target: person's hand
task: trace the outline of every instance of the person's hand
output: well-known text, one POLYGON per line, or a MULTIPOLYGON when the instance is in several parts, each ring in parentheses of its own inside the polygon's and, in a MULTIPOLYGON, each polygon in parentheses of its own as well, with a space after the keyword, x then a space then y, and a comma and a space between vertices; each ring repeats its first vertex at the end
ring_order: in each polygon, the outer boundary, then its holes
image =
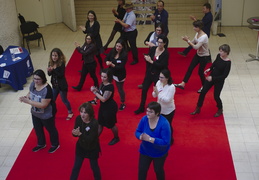
POLYGON ((112 64, 112 62, 110 61, 106 61, 106 65, 109 66, 113 65, 112 64))
POLYGON ((54 68, 51 66, 50 65, 47 69, 47 71, 51 72, 54 68))
POLYGON ((204 73, 205 74, 207 74, 210 70, 210 68, 209 68, 205 70, 204 73))
POLYGON ((150 63, 152 63, 153 62, 149 55, 144 55, 145 60, 150 63))
POLYGON ((87 29, 83 26, 79 26, 79 28, 83 31, 85 31, 87 29))
POLYGON ((121 20, 117 18, 115 19, 115 23, 121 23, 121 20))
POLYGON ((80 127, 77 128, 72 130, 72 134, 75 136, 79 136, 83 133, 80 132, 80 127))
POLYGON ((29 104, 30 99, 26 96, 23 96, 19 98, 19 101, 25 103, 29 104))
POLYGON ((191 20, 196 21, 196 17, 192 15, 189 16, 191 20))
POLYGON ((156 95, 158 95, 158 91, 156 86, 153 86, 153 91, 154 91, 156 95))
POLYGON ((190 41, 188 36, 184 35, 186 36, 182 36, 182 39, 187 42, 190 41))
POLYGON ((150 136, 147 134, 146 133, 142 133, 142 140, 147 141, 149 141, 150 136))
POLYGON ((152 15, 150 17, 152 21, 156 18, 154 17, 156 16, 152 15))
POLYGON ((78 42, 74 42, 74 44, 76 47, 80 47, 80 44, 78 42))
POLYGON ((117 15, 117 13, 114 7, 112 10, 112 13, 115 15, 117 15))
POLYGON ((207 81, 211 82, 212 80, 212 76, 207 76, 206 79, 207 81))
POLYGON ((90 91, 94 93, 98 91, 98 90, 95 86, 91 86, 90 89, 90 91))

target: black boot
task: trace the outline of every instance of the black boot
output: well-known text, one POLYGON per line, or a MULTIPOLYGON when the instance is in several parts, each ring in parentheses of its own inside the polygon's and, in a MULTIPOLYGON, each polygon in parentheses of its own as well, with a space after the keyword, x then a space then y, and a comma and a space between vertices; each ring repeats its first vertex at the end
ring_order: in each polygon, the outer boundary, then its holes
POLYGON ((224 109, 218 109, 218 110, 214 116, 215 117, 219 117, 221 114, 222 116, 223 110, 224 109))
POLYGON ((196 109, 191 113, 189 114, 194 115, 199 114, 201 109, 200 107, 196 107, 196 109))

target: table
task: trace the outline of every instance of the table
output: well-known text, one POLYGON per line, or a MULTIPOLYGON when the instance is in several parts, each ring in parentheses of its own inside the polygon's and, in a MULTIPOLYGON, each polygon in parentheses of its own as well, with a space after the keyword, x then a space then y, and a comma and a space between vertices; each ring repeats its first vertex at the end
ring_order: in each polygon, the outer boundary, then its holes
POLYGON ((259 47, 259 17, 252 17, 247 20, 247 21, 250 25, 248 27, 253 30, 258 31, 258 37, 257 44, 256 55, 249 54, 249 55, 251 58, 246 60, 246 62, 255 61, 259 61, 258 53, 259 47))
POLYGON ((27 77, 31 76, 34 70, 32 62, 29 54, 27 50, 24 48, 16 46, 9 46, 4 52, 1 57, 0 60, 0 83, 2 83, 11 85, 13 89, 18 90, 23 90, 23 85, 27 83, 27 77), (18 49, 23 51, 20 53, 15 53, 15 59, 12 59, 12 56, 10 52, 10 49, 18 49))

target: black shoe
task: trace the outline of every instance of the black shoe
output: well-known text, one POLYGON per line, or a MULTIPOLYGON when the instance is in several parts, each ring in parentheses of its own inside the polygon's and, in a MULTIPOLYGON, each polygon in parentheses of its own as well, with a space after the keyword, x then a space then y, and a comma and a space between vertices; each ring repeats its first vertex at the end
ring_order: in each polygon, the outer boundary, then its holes
POLYGON ((119 137, 115 138, 114 138, 107 144, 112 145, 113 145, 119 142, 120 141, 119 137))
POLYGON ((72 88, 76 90, 81 91, 81 90, 82 89, 77 86, 72 86, 72 88))
POLYGON ((137 88, 142 89, 143 87, 143 85, 141 84, 137 86, 139 87, 137 88))
POLYGON ((56 146, 53 146, 50 148, 48 152, 50 153, 54 153, 60 146, 60 145, 56 146))
POLYGON ((35 152, 39 151, 40 150, 45 148, 46 147, 46 143, 45 145, 39 146, 39 145, 33 148, 32 151, 35 152))
POLYGON ((185 56, 187 55, 182 52, 178 51, 178 54, 182 56, 187 57, 185 56))
POLYGON ((194 115, 199 114, 201 109, 200 107, 196 107, 196 109, 191 113, 189 114, 194 115))
POLYGON ((140 108, 135 111, 134 112, 135 114, 139 114, 144 112, 144 109, 140 108))
POLYGON ((132 65, 134 65, 138 63, 138 61, 133 61, 129 64, 132 65))
POLYGON ((93 100, 89 101, 88 102, 94 105, 97 105, 97 101, 93 100))
POLYGON ((201 93, 201 92, 203 88, 202 86, 197 92, 197 93, 201 93))
POLYGON ((223 109, 218 109, 218 110, 214 116, 214 117, 218 117, 223 114, 223 109))
POLYGON ((125 104, 121 104, 119 108, 120 111, 124 110, 126 106, 125 104))
POLYGON ((183 90, 184 90, 184 86, 183 86, 180 84, 174 84, 174 86, 183 90))
POLYGON ((83 72, 81 71, 83 70, 78 70, 79 73, 83 72))

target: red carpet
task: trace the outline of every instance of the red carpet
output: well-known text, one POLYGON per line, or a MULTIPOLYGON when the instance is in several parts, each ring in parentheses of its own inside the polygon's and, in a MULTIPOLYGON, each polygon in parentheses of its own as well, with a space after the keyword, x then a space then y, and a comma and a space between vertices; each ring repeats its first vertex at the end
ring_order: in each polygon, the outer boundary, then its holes
MULTIPOLYGON (((196 92, 200 87, 200 81, 197 74, 197 70, 195 70, 185 90, 178 89, 175 96, 176 108, 176 113, 173 122, 175 143, 170 150, 165 165, 166 175, 166 179, 171 180, 235 180, 236 177, 223 117, 215 118, 213 116, 217 109, 212 94, 212 90, 207 96, 204 105, 200 114, 196 116, 189 115, 195 108, 198 96, 196 92)), ((126 109, 118 113, 118 123, 119 133, 121 141, 117 144, 109 147, 108 143, 112 138, 112 132, 105 128, 100 138, 102 152, 99 161, 103 180, 137 180, 138 158, 139 155, 138 150, 140 142, 135 138, 134 133, 140 118, 146 114, 134 115, 133 111, 137 109, 139 104, 141 91, 136 86, 142 82, 145 70, 145 64, 141 53, 147 53, 148 49, 143 48, 139 50, 140 63, 133 66, 129 65, 132 59, 131 52, 129 55, 129 61, 127 64, 127 78, 125 83, 126 97, 126 109)), ((58 110, 56 122, 59 133, 61 147, 54 154, 49 154, 47 151, 50 145, 48 136, 47 148, 36 153, 32 152, 32 148, 36 145, 36 138, 33 130, 28 138, 6 180, 62 180, 69 179, 74 160, 75 145, 77 138, 72 137, 71 132, 74 122, 75 116, 69 121, 65 120, 67 113, 64 105, 58 97, 57 104, 58 110)), ((77 72, 81 67, 81 62, 79 53, 75 52, 72 56, 66 70, 66 74, 69 85, 69 99, 73 108, 75 115, 79 114, 77 109, 81 103, 93 99, 93 94, 88 91, 93 82, 88 74, 85 84, 81 92, 74 91, 71 87, 78 84, 80 74, 77 72)), ((177 54, 178 49, 170 48, 170 68, 174 81, 177 83, 181 82, 195 51, 193 51, 185 58, 177 54)), ((81 170, 79 179, 86 179, 93 180, 92 172, 88 160, 86 159, 81 170)), ((147 180, 154 180, 156 179, 153 169, 151 165, 147 180)), ((157 100, 151 97, 151 87, 148 96, 147 102, 157 100)), ((119 97, 116 89, 115 96, 115 100, 119 103, 119 97)), ((97 114, 99 104, 94 107, 97 114)))

